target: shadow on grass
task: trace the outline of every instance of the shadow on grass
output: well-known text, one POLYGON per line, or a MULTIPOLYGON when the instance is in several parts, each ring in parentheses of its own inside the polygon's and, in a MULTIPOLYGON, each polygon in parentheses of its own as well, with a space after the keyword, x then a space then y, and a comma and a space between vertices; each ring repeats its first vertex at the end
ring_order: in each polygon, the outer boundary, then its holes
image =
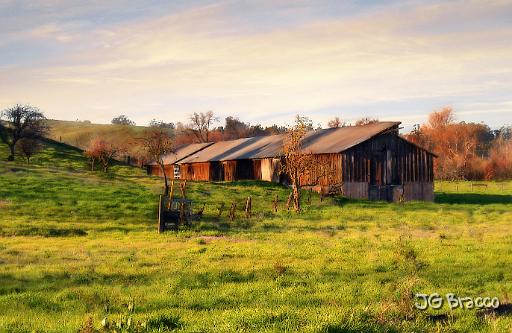
POLYGON ((483 194, 479 193, 436 193, 435 200, 436 203, 459 204, 477 204, 481 205, 492 204, 512 204, 512 195, 483 194))
POLYGON ((81 236, 85 236, 88 234, 85 230, 77 228, 45 228, 31 227, 27 228, 5 232, 0 232, 1 236, 32 236, 55 237, 66 237, 81 236))

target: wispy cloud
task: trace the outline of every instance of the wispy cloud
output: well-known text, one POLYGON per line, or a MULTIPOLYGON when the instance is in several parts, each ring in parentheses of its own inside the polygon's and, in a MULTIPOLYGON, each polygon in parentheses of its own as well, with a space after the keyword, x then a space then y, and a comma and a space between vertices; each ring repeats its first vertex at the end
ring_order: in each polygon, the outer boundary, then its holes
POLYGON ((0 89, 14 99, 31 97, 32 102, 42 106, 57 117, 65 117, 69 112, 69 103, 75 102, 73 117, 91 117, 106 121, 122 111, 143 122, 156 117, 172 121, 184 120, 184 113, 203 109, 212 109, 222 114, 235 114, 245 119, 269 122, 282 120, 299 111, 322 121, 342 109, 346 118, 354 118, 360 115, 361 106, 368 106, 368 112, 385 119, 391 116, 417 122, 421 115, 442 103, 461 104, 460 115, 478 111, 473 103, 491 96, 497 101, 510 100, 509 89, 512 83, 512 45, 506 41, 512 40, 512 4, 503 1, 483 2, 469 2, 392 4, 386 7, 357 8, 352 15, 319 14, 318 5, 303 3, 294 7, 286 3, 279 4, 280 16, 290 10, 302 13, 299 20, 280 25, 276 23, 265 25, 265 3, 254 6, 254 17, 243 23, 239 5, 233 2, 199 4, 186 9, 180 8, 169 13, 102 24, 93 29, 83 21, 45 23, 28 30, 13 33, 23 40, 48 39, 68 45, 52 56, 12 65, 7 69, 0 69, 0 89), (411 114, 398 113, 388 107, 394 103, 410 106, 411 114), (155 101, 167 107, 154 109, 155 101), (98 109, 99 102, 111 107, 98 109), (22 78, 14 83, 8 76, 22 78), (433 101, 431 106, 425 106, 425 100, 433 101), (379 110, 379 105, 385 105, 387 109, 379 110), (317 113, 319 109, 331 111, 317 113), (419 100, 423 109, 418 109, 419 100))

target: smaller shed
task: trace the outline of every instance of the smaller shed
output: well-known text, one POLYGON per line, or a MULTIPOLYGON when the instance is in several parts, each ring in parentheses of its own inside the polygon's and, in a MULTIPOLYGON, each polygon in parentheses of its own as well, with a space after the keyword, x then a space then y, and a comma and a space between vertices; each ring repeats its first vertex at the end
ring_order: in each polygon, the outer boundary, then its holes
MULTIPOLYGON (((167 154, 163 159, 165 166, 166 174, 168 178, 173 179, 178 179, 181 177, 179 165, 176 163, 183 159, 189 157, 189 156, 202 150, 213 144, 214 143, 196 143, 194 144, 185 144, 177 147, 174 153, 167 154)), ((153 175, 163 177, 162 171, 160 166, 154 161, 146 165, 148 175, 153 175)))
POLYGON ((218 142, 179 161, 182 173, 182 178, 191 180, 214 181, 229 181, 249 179, 262 179, 272 181, 277 181, 278 174, 277 166, 273 172, 269 171, 271 166, 276 165, 282 150, 283 135, 274 135, 272 136, 264 136, 245 138, 234 140, 218 142))

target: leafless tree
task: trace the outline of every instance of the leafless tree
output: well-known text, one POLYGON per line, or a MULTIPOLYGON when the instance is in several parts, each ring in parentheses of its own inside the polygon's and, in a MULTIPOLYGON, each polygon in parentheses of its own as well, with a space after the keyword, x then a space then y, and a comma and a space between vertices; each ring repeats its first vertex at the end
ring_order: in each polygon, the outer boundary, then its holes
POLYGON ((151 158, 160 166, 164 180, 164 193, 167 194, 169 190, 168 180, 163 159, 165 155, 170 154, 175 152, 174 145, 174 141, 167 129, 161 127, 155 126, 149 128, 142 139, 143 146, 146 151, 151 158))
POLYGON ((338 117, 332 118, 334 119, 329 120, 328 125, 329 128, 335 128, 344 127, 346 126, 346 122, 342 120, 338 117))
POLYGON ((27 162, 28 165, 30 162, 31 157, 41 151, 43 147, 40 142, 36 139, 30 138, 23 138, 18 141, 17 147, 18 151, 24 156, 27 162))
POLYGON ((0 117, 6 121, 2 124, 0 124, 0 139, 9 146, 10 154, 8 158, 9 161, 13 161, 15 157, 15 148, 18 141, 24 138, 38 138, 47 134, 49 129, 46 122, 46 118, 42 112, 38 108, 27 105, 20 105, 18 104, 13 107, 4 110, 0 117))
POLYGON ((374 118, 367 117, 363 117, 355 122, 356 127, 357 126, 366 125, 379 122, 378 121, 378 119, 374 118))
POLYGON ((196 113, 192 114, 189 118, 190 122, 189 127, 190 131, 195 135, 199 142, 208 142, 210 133, 211 127, 214 123, 218 121, 218 119, 211 110, 206 112, 196 113))

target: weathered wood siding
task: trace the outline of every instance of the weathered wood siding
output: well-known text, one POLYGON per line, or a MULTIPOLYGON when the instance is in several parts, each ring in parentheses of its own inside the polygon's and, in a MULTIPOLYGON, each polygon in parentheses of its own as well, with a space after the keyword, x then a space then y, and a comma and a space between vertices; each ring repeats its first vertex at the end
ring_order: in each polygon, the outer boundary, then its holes
MULTIPOLYGON (((163 177, 162 171, 159 165, 148 165, 147 167, 147 171, 148 175, 158 176, 159 177, 163 177)), ((165 165, 166 174, 169 179, 172 179, 174 174, 174 165, 165 165)))
POLYGON ((347 182, 343 184, 343 195, 347 197, 361 199, 368 199, 368 192, 369 188, 368 183, 364 182, 347 182))
POLYGON ((261 164, 261 179, 267 181, 275 182, 278 183, 280 179, 280 175, 281 163, 280 159, 276 158, 266 158, 268 159, 264 159, 260 160, 261 164))
POLYGON ((342 158, 343 182, 368 182, 369 184, 378 186, 403 184, 406 182, 433 182, 433 155, 396 135, 392 134, 384 134, 366 141, 348 150, 342 154, 342 158))
POLYGON ((210 177, 210 164, 209 162, 197 163, 181 164, 181 179, 187 180, 202 181, 208 181, 212 180, 210 177))
POLYGON ((317 185, 326 186, 334 184, 341 182, 342 178, 341 154, 317 154, 313 156, 315 160, 314 167, 310 172, 306 174, 301 177, 300 181, 303 186, 313 185, 317 185))
POLYGON ((228 181, 235 181, 236 179, 237 161, 223 161, 221 163, 223 167, 223 180, 228 181))
POLYGON ((403 186, 403 191, 404 199, 408 201, 414 200, 429 201, 434 201, 434 188, 432 182, 406 182, 403 186))

